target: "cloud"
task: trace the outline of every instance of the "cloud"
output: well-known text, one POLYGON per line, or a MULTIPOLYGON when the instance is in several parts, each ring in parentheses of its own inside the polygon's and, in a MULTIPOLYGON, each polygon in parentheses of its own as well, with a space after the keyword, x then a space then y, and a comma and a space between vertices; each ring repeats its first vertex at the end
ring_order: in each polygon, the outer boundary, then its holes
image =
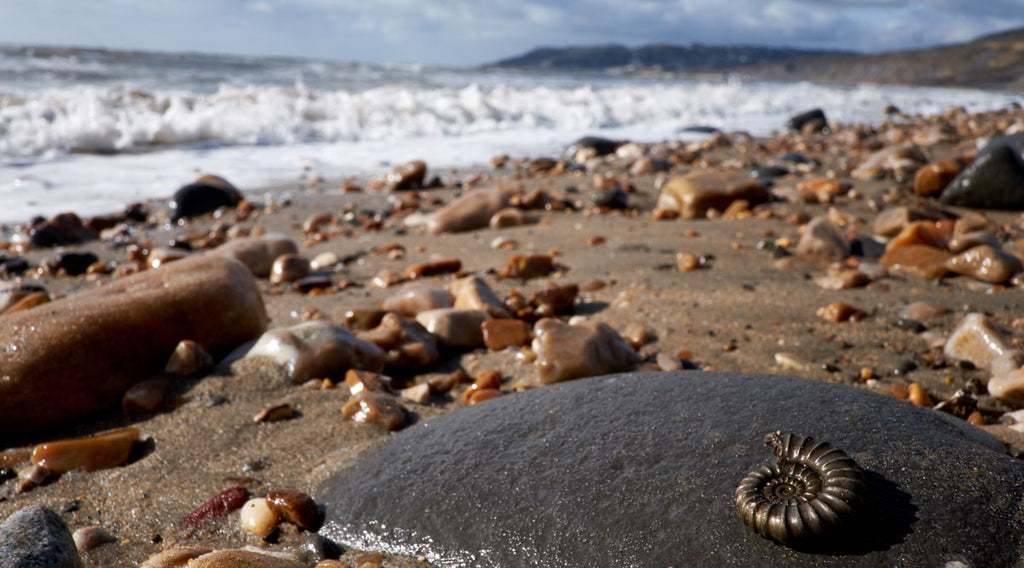
POLYGON ((253 0, 38 0, 22 3, 0 2, 0 38, 11 43, 90 45, 124 48, 290 55, 358 60, 466 64, 484 63, 523 52, 540 45, 687 43, 769 45, 874 51, 916 47, 967 40, 981 34, 1024 26, 1021 0, 493 0, 482 2, 471 0, 253 0))

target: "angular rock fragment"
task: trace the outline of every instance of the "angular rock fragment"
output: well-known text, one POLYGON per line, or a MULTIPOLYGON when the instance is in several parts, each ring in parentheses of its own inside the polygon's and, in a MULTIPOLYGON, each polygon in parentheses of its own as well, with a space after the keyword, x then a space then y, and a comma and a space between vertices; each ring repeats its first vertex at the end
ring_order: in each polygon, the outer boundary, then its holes
POLYGON ((374 344, 385 352, 385 365, 403 368, 419 368, 434 364, 440 356, 437 346, 437 338, 418 323, 408 320, 392 313, 387 313, 381 319, 379 324, 374 328, 356 333, 359 338, 374 344))
POLYGON ((1017 257, 987 244, 983 244, 969 249, 948 259, 945 264, 948 270, 955 273, 970 276, 976 279, 993 284, 1001 284, 1007 282, 1011 277, 1024 269, 1024 263, 1017 257))
POLYGON ((605 323, 587 321, 572 326, 555 319, 545 318, 535 323, 532 347, 537 356, 537 365, 540 378, 543 383, 548 384, 632 369, 641 360, 634 350, 620 337, 618 333, 605 323))
POLYGON ((454 347, 474 347, 483 344, 481 324, 492 317, 487 311, 474 309, 442 308, 419 313, 415 320, 431 333, 436 336, 442 345, 454 347))
POLYGON ((810 262, 826 263, 843 261, 850 253, 850 242, 844 233, 825 217, 817 217, 809 222, 796 247, 797 256, 810 262))
POLYGON ((951 359, 968 361, 977 367, 988 370, 994 375, 1004 374, 1017 369, 1024 363, 1024 353, 1013 347, 1008 335, 982 313, 972 313, 965 316, 956 326, 947 340, 943 349, 944 355, 951 359))
POLYGON ((438 285, 416 285, 410 286, 395 294, 384 299, 381 303, 381 309, 408 317, 415 317, 419 312, 435 309, 452 307, 452 299, 447 289, 438 285))
POLYGON ((374 344, 359 338, 340 326, 321 321, 309 321, 291 327, 273 329, 263 334, 254 344, 241 348, 229 358, 238 361, 266 358, 283 371, 286 379, 293 384, 300 384, 314 378, 342 378, 347 371, 354 368, 375 371, 382 370, 384 363, 384 353, 374 344))
POLYGON ((449 284, 448 288, 454 298, 452 307, 459 308, 485 310, 492 316, 498 318, 508 318, 509 314, 501 302, 483 278, 474 275, 453 281, 449 284))

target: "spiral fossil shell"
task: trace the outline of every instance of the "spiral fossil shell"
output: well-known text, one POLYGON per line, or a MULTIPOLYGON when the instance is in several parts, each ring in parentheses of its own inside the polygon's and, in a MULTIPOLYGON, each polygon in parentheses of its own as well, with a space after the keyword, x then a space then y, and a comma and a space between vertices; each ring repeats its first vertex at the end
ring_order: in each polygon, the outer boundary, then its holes
POLYGON ((801 545, 832 534, 835 530, 853 518, 864 501, 866 489, 863 472, 857 463, 841 450, 832 448, 827 442, 816 443, 812 438, 778 432, 765 436, 765 445, 771 447, 778 462, 750 473, 743 479, 735 491, 736 505, 744 522, 763 536, 788 546, 801 545))

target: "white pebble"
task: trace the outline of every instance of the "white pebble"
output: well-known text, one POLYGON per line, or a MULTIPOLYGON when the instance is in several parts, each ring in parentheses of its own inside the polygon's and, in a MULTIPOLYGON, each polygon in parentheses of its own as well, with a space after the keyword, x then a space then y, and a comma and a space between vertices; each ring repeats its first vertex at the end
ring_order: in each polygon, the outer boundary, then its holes
POLYGON ((244 504, 240 512, 240 519, 242 529, 259 537, 267 535, 278 523, 278 519, 277 514, 272 511, 264 497, 250 499, 244 504))

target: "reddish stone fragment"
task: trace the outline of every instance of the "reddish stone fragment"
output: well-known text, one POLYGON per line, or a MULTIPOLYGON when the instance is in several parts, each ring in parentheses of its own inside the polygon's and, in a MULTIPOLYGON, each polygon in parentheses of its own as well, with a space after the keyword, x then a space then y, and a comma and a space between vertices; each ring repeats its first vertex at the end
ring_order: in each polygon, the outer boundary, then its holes
POLYGON ((202 505, 183 519, 183 526, 191 528, 198 527, 209 519, 222 518, 234 511, 240 509, 249 498, 249 493, 246 488, 239 486, 233 486, 223 491, 202 505))
POLYGON ((266 499, 270 509, 283 519, 305 530, 314 531, 319 529, 322 519, 316 503, 309 495, 296 491, 273 491, 267 494, 266 499))
POLYGON ((493 319, 484 321, 481 325, 484 343, 490 350, 498 351, 510 346, 519 346, 526 345, 530 339, 530 326, 526 322, 516 319, 493 319))

